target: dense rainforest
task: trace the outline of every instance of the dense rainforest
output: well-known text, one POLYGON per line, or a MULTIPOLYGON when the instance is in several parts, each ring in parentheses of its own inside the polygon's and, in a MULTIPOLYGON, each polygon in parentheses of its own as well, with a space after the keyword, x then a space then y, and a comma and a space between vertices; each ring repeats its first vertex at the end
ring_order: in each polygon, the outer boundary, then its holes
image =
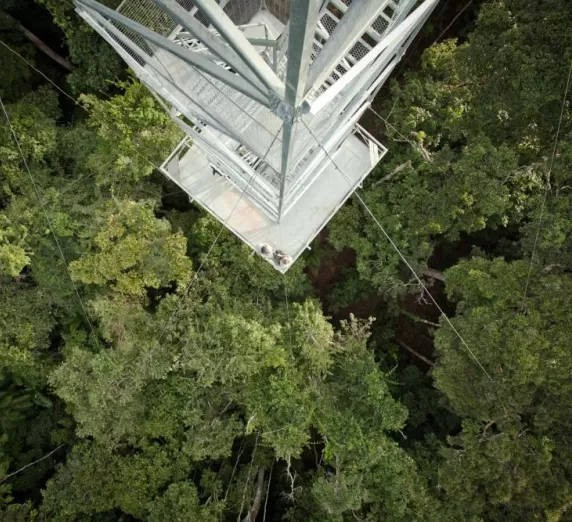
POLYGON ((0 505, 1 521, 390 521, 572 521, 572 93, 565 97, 572 69, 572 3, 568 0, 486 0, 467 3, 443 0, 386 87, 380 93, 364 123, 390 150, 358 192, 450 319, 445 318, 356 197, 349 200, 286 276, 279 275, 155 170, 181 138, 180 131, 102 39, 83 23, 68 0, 0 0, 0 505))

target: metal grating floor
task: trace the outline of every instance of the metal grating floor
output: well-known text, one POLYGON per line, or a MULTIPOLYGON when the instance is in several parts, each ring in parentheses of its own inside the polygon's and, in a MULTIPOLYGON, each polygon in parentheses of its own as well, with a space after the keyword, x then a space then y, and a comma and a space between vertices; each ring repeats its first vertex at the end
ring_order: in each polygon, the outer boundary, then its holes
MULTIPOLYGON (((197 146, 191 146, 183 155, 179 152, 185 149, 187 141, 182 142, 162 168, 163 173, 175 182, 195 200, 254 250, 258 250, 260 244, 267 244, 288 254, 295 261, 369 173, 380 158, 371 156, 369 147, 353 133, 343 141, 333 159, 343 172, 343 176, 329 159, 324 160, 320 175, 297 202, 293 211, 289 213, 278 223, 271 219, 249 200, 248 194, 240 198, 241 191, 225 177, 213 175, 210 161, 197 146)), ((273 261, 269 261, 281 272, 286 272, 288 268, 276 266, 273 261)), ((376 142, 382 156, 387 150, 376 142)))

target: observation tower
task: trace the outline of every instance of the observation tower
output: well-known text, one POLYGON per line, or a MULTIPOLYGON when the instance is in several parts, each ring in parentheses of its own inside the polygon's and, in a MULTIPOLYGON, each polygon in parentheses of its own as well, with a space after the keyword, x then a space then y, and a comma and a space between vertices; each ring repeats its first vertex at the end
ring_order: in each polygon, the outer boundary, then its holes
POLYGON ((77 12, 115 49, 186 134, 160 167, 162 172, 280 272, 285 272, 388 151, 358 123, 439 0, 392 0, 124 0, 116 11, 93 0, 75 0, 77 12))

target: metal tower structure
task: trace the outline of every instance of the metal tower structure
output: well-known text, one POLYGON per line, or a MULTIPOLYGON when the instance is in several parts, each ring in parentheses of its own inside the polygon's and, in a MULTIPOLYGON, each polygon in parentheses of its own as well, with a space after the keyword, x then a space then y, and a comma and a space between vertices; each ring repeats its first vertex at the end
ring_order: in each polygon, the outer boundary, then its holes
POLYGON ((75 0, 77 12, 115 49, 187 134, 161 166, 161 170, 230 230, 284 273, 386 153, 386 149, 357 123, 439 0, 208 0, 125 0, 116 11, 93 0, 75 0))

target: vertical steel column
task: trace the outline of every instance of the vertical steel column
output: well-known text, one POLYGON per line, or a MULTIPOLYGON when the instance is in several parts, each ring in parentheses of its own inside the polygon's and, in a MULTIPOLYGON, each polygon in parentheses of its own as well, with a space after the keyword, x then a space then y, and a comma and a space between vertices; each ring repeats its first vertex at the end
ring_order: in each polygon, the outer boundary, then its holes
POLYGON ((306 88, 307 78, 316 26, 321 5, 321 0, 292 0, 289 24, 287 66, 285 86, 284 123, 282 145, 281 178, 279 201, 278 219, 281 220, 286 182, 290 166, 294 139, 294 124, 298 110, 302 102, 306 88))

